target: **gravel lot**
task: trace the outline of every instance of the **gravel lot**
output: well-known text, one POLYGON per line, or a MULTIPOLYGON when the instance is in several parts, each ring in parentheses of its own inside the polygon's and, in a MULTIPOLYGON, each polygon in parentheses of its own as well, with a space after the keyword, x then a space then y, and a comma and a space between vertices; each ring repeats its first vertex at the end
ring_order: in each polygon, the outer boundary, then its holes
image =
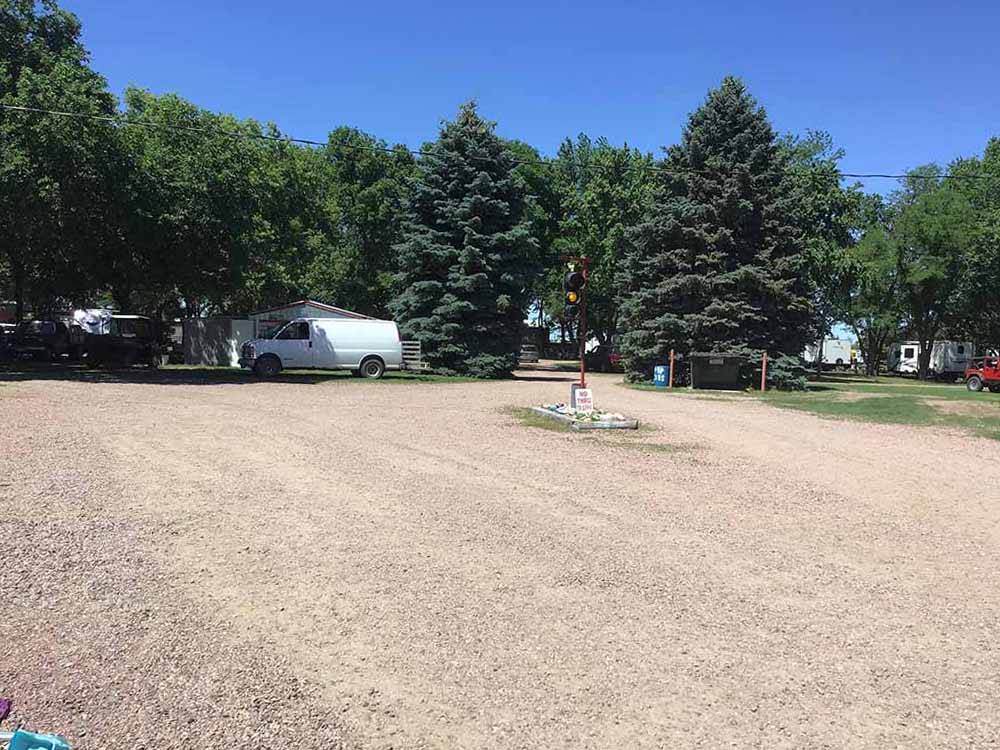
POLYGON ((0 623, 0 694, 16 698, 15 719, 41 730, 60 731, 81 748, 373 748, 984 747, 1000 743, 1000 588, 1000 467, 996 443, 928 430, 827 421, 749 401, 709 400, 624 389, 607 376, 594 379, 597 405, 639 417, 650 427, 636 434, 566 434, 523 427, 506 408, 566 398, 569 376, 527 374, 505 383, 415 384, 361 382, 181 384, 30 379, 0 384, 0 586, 6 603, 0 623))

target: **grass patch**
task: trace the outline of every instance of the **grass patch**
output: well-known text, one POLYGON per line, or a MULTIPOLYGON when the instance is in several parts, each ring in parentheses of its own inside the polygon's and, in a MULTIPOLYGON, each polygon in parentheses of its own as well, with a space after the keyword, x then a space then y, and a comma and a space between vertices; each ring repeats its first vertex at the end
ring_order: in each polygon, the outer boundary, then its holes
POLYGON ((963 385, 939 384, 890 378, 867 379, 855 381, 839 378, 834 380, 811 383, 807 392, 783 392, 751 393, 753 397, 777 407, 808 412, 824 417, 876 423, 953 428, 991 439, 1000 439, 1000 394, 968 392, 963 385))
POLYGON ((830 374, 810 383, 805 392, 769 391, 763 394, 756 390, 732 391, 695 391, 689 388, 661 389, 646 383, 622 383, 627 388, 708 400, 730 400, 755 399, 776 407, 811 413, 821 417, 875 423, 959 429, 973 435, 1000 440, 1000 394, 970 392, 961 384, 937 383, 899 377, 870 377, 847 374, 830 374))
POLYGON ((674 454, 695 449, 692 444, 673 444, 646 442, 646 438, 658 430, 654 426, 640 423, 638 430, 605 430, 579 431, 573 429, 571 424, 545 417, 527 407, 509 406, 501 410, 502 413, 513 417, 521 426, 560 433, 572 433, 579 436, 579 439, 599 443, 608 447, 620 447, 650 453, 674 454))
POLYGON ((526 407, 521 407, 511 406, 502 410, 502 412, 515 418, 522 426, 556 432, 565 433, 576 432, 569 423, 545 417, 526 407))

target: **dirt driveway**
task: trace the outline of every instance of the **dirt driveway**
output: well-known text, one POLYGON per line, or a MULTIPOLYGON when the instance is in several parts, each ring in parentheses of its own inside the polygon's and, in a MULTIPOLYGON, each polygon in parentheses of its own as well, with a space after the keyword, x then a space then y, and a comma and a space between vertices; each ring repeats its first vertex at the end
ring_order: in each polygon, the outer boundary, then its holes
POLYGON ((504 408, 565 398, 569 383, 537 374, 514 382, 416 385, 384 382, 174 384, 31 381, 0 383, 0 584, 6 606, 0 621, 0 694, 14 694, 21 719, 33 727, 62 731, 82 747, 440 748, 967 747, 995 746, 1000 736, 1000 587, 1000 466, 994 442, 918 429, 826 421, 753 402, 708 400, 628 390, 601 376, 594 387, 598 405, 638 416, 653 428, 633 436, 565 434, 523 427, 504 408))

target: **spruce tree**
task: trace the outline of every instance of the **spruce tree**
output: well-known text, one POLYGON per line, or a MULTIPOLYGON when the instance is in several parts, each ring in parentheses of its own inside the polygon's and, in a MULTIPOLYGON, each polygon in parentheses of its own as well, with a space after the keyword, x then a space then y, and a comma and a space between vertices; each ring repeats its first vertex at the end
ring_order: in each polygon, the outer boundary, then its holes
POLYGON ((523 185, 513 171, 516 165, 507 145, 495 133, 495 124, 481 118, 472 102, 462 107, 455 121, 444 124, 437 139, 421 159, 414 178, 401 242, 397 247, 399 270, 396 279, 400 294, 389 304, 404 337, 421 341, 425 359, 436 372, 488 378, 507 377, 517 366, 523 327, 537 255, 525 209, 527 199, 523 185))
POLYGON ((669 352, 722 351, 744 353, 799 354, 810 335, 811 308, 805 244, 788 191, 783 189, 788 173, 775 134, 765 114, 738 79, 727 77, 690 118, 679 145, 668 148, 650 218, 632 231, 620 281, 623 293, 621 350, 630 379, 648 379, 653 366, 664 361, 669 352))

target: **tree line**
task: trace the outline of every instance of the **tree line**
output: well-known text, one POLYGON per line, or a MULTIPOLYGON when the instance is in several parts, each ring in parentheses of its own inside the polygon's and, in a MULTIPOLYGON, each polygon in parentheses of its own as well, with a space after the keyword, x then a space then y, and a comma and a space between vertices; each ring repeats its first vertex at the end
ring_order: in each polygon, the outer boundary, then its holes
POLYGON ((0 106, 0 136, 0 295, 16 303, 17 315, 104 304, 163 318, 244 313, 304 297, 399 321, 404 336, 421 340, 427 360, 439 371, 501 377, 515 368, 527 318, 573 342, 576 322, 564 318, 560 285, 567 255, 590 257, 589 327, 598 344, 620 348, 630 378, 645 379, 670 352, 727 351, 756 357, 764 351, 790 367, 802 350, 843 324, 855 332, 867 367, 875 368, 893 342, 909 336, 922 341, 922 375, 934 341, 946 337, 973 340, 980 349, 1000 344, 1000 311, 992 298, 1000 275, 1000 140, 988 143, 982 156, 914 170, 888 198, 845 182, 838 166, 844 155, 825 132, 779 135, 741 80, 726 78, 691 115, 678 141, 658 156, 583 135, 565 141, 555 156, 545 156, 525 142, 502 138, 470 102, 418 154, 348 126, 334 129, 322 145, 295 144, 274 126, 205 110, 177 95, 128 89, 119 103, 90 64, 77 19, 52 0, 0 0, 0 106))

